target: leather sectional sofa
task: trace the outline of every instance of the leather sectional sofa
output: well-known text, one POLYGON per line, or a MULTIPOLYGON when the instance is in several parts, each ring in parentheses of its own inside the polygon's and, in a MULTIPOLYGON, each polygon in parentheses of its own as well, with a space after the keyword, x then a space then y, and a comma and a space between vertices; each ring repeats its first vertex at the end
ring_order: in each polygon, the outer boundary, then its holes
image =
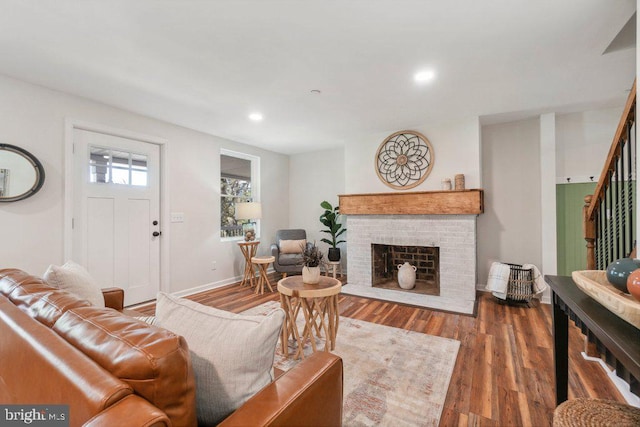
MULTIPOLYGON (((152 326, 122 313, 123 290, 113 288, 104 291, 106 308, 97 308, 67 292, 49 286, 39 278, 15 269, 0 270, 0 403, 25 405, 58 404, 69 405, 70 426, 196 426, 195 405, 195 383, 187 344, 183 338, 164 329, 152 326)), ((330 353, 318 352, 279 377, 255 395, 222 422, 222 426, 298 425, 340 425, 342 414, 342 360, 330 353)))

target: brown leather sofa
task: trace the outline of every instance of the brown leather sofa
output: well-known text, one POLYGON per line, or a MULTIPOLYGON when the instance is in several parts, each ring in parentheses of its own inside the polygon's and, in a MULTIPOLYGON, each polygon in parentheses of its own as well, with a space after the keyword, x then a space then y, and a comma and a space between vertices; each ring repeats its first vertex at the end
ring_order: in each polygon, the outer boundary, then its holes
MULTIPOLYGON (((109 308, 97 308, 67 292, 50 287, 39 278, 15 269, 0 270, 0 403, 29 405, 52 404, 69 405, 70 426, 196 426, 195 405, 195 383, 187 344, 183 338, 161 328, 153 327, 122 313, 123 291, 118 289, 105 290, 105 302, 109 308)), ((342 360, 331 353, 318 352, 278 378, 254 396, 222 422, 223 426, 296 425, 340 425, 342 416, 342 360)))

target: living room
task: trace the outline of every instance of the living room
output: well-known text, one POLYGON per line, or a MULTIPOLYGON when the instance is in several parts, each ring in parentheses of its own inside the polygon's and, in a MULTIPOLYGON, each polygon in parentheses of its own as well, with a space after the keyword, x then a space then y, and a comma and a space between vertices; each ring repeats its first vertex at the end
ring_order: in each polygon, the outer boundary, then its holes
MULTIPOLYGON (((535 264, 545 274, 558 274, 556 185, 570 177, 573 183, 599 176, 636 72, 635 39, 632 46, 601 55, 634 13, 637 3, 625 0, 614 7, 595 0, 587 4, 546 2, 529 10, 536 18, 528 21, 504 1, 488 7, 496 32, 488 31, 464 57, 467 69, 438 69, 437 79, 426 86, 415 85, 411 64, 419 65, 432 60, 419 54, 421 43, 412 43, 414 62, 392 55, 399 45, 384 46, 384 31, 367 26, 362 38, 350 33, 349 24, 364 6, 349 6, 330 24, 338 4, 313 5, 313 11, 328 21, 303 19, 293 30, 328 26, 337 36, 307 52, 301 46, 294 52, 312 64, 290 59, 288 33, 281 29, 308 14, 286 2, 258 8, 243 18, 240 6, 227 6, 229 23, 214 21, 215 7, 203 14, 222 28, 204 37, 187 38, 195 53, 209 42, 223 51, 221 62, 230 61, 234 49, 249 51, 271 65, 269 76, 241 82, 255 90, 256 100, 204 83, 229 74, 185 54, 146 68, 163 57, 145 37, 126 40, 126 12, 144 22, 145 9, 101 6, 116 27, 97 23, 99 14, 72 1, 52 5, 6 2, 7 13, 2 16, 0 75, 0 142, 24 148, 41 161, 47 176, 41 190, 31 198, 2 205, 3 236, 9 244, 0 249, 1 264, 41 276, 51 264, 60 265, 72 258, 73 178, 73 129, 98 129, 160 141, 162 162, 160 192, 160 291, 182 296, 235 284, 242 278, 245 262, 236 240, 220 238, 220 156, 224 150, 259 159, 259 177, 252 178, 261 206, 258 255, 268 255, 278 229, 305 228, 309 241, 321 241, 320 202, 338 203, 338 195, 394 192, 377 178, 373 159, 380 144, 391 134, 407 128, 425 135, 433 146, 435 161, 427 179, 411 191, 439 191, 443 180, 464 173, 466 189, 484 189, 484 213, 477 217, 476 289, 483 290, 493 261, 535 264), (372 99, 364 95, 381 84, 375 80, 365 87, 358 74, 349 74, 342 83, 333 73, 349 64, 351 60, 364 69, 402 68, 404 82, 397 71, 382 76, 398 82, 372 99), (68 52, 86 53, 78 43, 87 33, 92 24, 97 32, 85 40, 97 50, 114 33, 123 38, 106 50, 104 63, 86 62, 68 52), (243 42, 242 31, 257 25, 256 38, 272 30, 259 15, 263 12, 280 24, 273 39, 259 45, 264 52, 243 42), (365 39, 378 41, 382 60, 373 64, 357 62, 358 49, 364 49, 365 39), (278 74, 289 63, 300 72, 309 72, 311 77, 294 79, 289 89, 278 74), (501 56, 480 44, 508 37, 524 39, 504 47, 501 56), (253 103, 271 106, 260 123, 246 119, 253 103), (454 82, 466 88, 466 96, 442 94, 454 82), (422 98, 421 111, 401 106, 403 99, 411 101, 422 98), (228 33, 228 45, 214 40, 233 24, 240 28, 228 33), (519 19, 533 35, 527 38, 515 27, 519 19), (56 27, 67 27, 59 39, 46 35, 56 27), (501 65, 482 68, 483 54, 501 65), (475 62, 479 71, 496 73, 474 80, 475 62), (337 47, 349 36, 355 40, 345 51, 337 47), (278 9, 292 7, 289 19, 278 9), (338 57, 322 56, 333 47, 338 57), (563 60, 574 51, 576 63, 563 60), (287 103, 288 113, 276 112, 287 103), (330 116, 321 116, 331 109, 338 111, 330 116), (426 102, 431 97, 441 104, 426 102)), ((483 7, 466 2, 433 12, 414 3, 372 10, 366 17, 379 26, 388 22, 408 25, 408 40, 424 26, 435 25, 427 16, 461 17, 450 25, 476 27, 483 7)), ((199 10, 195 3, 173 21, 168 3, 156 11, 170 29, 185 29, 199 10)), ((349 276, 349 232, 342 248, 342 267, 349 276)), ((450 52, 461 46, 443 39, 450 52)), ((542 297, 543 304, 551 302, 548 290, 542 297)), ((184 52, 183 44, 168 53, 184 52)), ((466 44, 474 45, 468 33, 466 44)))

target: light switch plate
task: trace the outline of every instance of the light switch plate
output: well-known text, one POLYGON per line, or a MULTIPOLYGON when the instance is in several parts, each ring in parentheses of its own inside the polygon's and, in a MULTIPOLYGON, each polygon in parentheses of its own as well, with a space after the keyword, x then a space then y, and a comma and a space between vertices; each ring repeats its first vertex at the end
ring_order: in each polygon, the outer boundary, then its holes
POLYGON ((171 222, 174 223, 180 223, 184 222, 184 213, 180 212, 175 212, 171 213, 171 222))

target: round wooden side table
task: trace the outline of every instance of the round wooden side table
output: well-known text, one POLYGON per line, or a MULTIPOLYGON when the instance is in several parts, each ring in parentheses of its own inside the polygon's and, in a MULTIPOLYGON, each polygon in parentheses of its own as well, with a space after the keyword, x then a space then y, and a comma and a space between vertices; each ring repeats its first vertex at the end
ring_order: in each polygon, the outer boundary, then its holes
POLYGON ((273 292, 273 289, 267 275, 266 271, 269 265, 275 261, 275 256, 264 256, 262 257, 252 257, 251 262, 258 267, 259 273, 258 281, 256 286, 255 293, 263 294, 265 283, 271 292, 273 292))
POLYGON ((285 321, 282 331, 282 351, 288 356, 287 344, 290 336, 297 342, 297 348, 294 358, 304 358, 303 348, 306 341, 310 341, 313 351, 317 351, 314 334, 320 338, 324 332, 325 342, 324 351, 329 351, 335 349, 335 342, 339 324, 338 296, 342 287, 341 282, 334 278, 321 276, 319 284, 308 284, 304 283, 301 276, 292 276, 281 279, 278 283, 277 288, 280 295, 281 305, 286 314, 285 321), (305 321, 302 333, 300 333, 296 324, 296 319, 301 310, 305 321))

